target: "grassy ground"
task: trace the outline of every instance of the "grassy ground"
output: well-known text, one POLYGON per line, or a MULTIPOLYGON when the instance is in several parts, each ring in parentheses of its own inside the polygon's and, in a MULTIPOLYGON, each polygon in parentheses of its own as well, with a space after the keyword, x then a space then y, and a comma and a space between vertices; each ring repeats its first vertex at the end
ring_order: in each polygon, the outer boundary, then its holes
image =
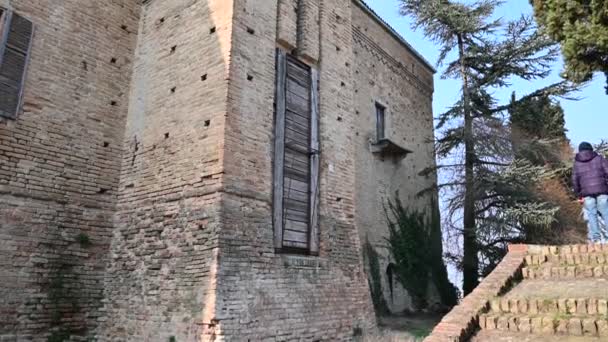
POLYGON ((434 314, 407 314, 409 315, 389 316, 381 317, 378 319, 380 327, 385 334, 390 334, 394 335, 398 334, 403 337, 410 337, 412 341, 420 341, 430 334, 435 325, 441 320, 441 316, 434 314))

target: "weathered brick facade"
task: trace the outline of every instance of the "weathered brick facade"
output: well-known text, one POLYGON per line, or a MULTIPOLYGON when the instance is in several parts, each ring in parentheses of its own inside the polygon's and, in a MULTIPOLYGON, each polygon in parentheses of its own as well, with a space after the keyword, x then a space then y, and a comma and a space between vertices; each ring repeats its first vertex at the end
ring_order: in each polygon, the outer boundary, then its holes
POLYGON ((110 261, 105 281, 104 312, 98 334, 101 340, 166 341, 173 335, 180 341, 190 341, 200 337, 205 324, 210 324, 214 314, 213 306, 218 257, 218 242, 221 225, 220 205, 223 174, 225 119, 227 115, 228 68, 232 27, 232 5, 230 1, 155 1, 148 1, 141 9, 138 39, 131 82, 129 111, 126 120, 119 188, 110 261))
POLYGON ((25 84, 23 110, 15 120, 0 119, 0 339, 25 341, 31 338, 40 340, 49 333, 51 326, 62 325, 78 332, 91 331, 96 327, 103 291, 103 277, 111 240, 122 153, 125 117, 129 101, 128 91, 140 8, 133 1, 85 2, 78 0, 53 1, 1 0, 0 7, 13 10, 33 22, 35 29, 30 61, 25 84))
MULTIPOLYGON (((384 208, 388 199, 393 199, 397 190, 406 209, 428 211, 431 207, 431 195, 419 197, 419 192, 430 189, 436 181, 436 175, 427 177, 420 175, 420 171, 435 166, 433 143, 433 117, 432 112, 433 70, 397 37, 391 37, 392 32, 382 24, 362 6, 353 6, 353 16, 355 100, 355 140, 357 223, 362 242, 369 243, 377 255, 381 272, 380 276, 384 298, 389 310, 396 313, 412 309, 411 299, 394 275, 390 276, 387 271, 392 262, 386 240, 389 235, 384 208), (391 156, 370 152, 370 146, 376 141, 376 103, 385 107, 385 137, 411 152, 403 155, 391 156)), ((429 303, 433 304, 438 297, 431 287, 429 303)), ((366 254, 366 268, 370 260, 366 254)))
POLYGON ((286 341, 291 340, 344 341, 375 332, 375 320, 360 246, 367 236, 378 243, 386 233, 379 209, 382 197, 399 188, 412 205, 420 206, 413 194, 435 180, 417 176, 420 170, 435 163, 432 152, 432 69, 357 0, 312 0, 296 1, 166 0, 93 2, 65 0, 59 4, 41 0, 0 0, 0 7, 9 8, 32 21, 36 28, 25 88, 23 110, 15 120, 0 120, 0 337, 9 340, 44 340, 53 333, 96 338, 101 341, 286 341), (319 72, 320 165, 319 174, 319 255, 299 255, 275 252, 272 217, 276 48, 292 52, 319 72), (373 113, 375 100, 387 105, 392 140, 413 152, 397 164, 371 156, 369 141, 375 123, 373 113))

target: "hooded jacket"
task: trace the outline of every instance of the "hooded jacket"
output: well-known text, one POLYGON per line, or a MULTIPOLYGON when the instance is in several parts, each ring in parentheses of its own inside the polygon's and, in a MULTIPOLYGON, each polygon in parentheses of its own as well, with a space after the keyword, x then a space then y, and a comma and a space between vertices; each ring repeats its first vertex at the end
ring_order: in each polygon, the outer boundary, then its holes
POLYGON ((608 185, 607 181, 608 173, 608 161, 596 152, 587 150, 583 150, 576 155, 572 176, 572 181, 574 190, 577 195, 583 197, 594 196, 608 194, 608 185))

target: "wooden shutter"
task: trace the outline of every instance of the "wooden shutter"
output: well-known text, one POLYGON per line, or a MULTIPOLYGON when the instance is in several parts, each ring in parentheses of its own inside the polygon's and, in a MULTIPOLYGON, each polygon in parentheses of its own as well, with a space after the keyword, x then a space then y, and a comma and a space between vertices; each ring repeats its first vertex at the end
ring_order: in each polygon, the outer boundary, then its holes
POLYGON ((319 177, 320 154, 319 133, 319 106, 318 83, 318 71, 312 68, 311 79, 311 150, 311 181, 310 226, 310 252, 313 254, 318 254, 319 250, 319 219, 319 177))
POLYGON ((316 71, 280 50, 277 53, 277 79, 275 133, 274 196, 273 202, 274 208, 273 218, 275 233, 275 248, 285 250, 299 250, 314 253, 318 252, 317 207, 318 182, 317 178, 319 162, 318 149, 317 86, 316 71))
POLYGON ((285 117, 285 109, 286 105, 285 98, 286 60, 286 54, 281 50, 277 50, 276 69, 275 125, 275 150, 273 182, 274 183, 273 192, 273 213, 274 243, 276 249, 282 249, 283 233, 283 195, 284 184, 283 186, 284 169, 285 117))
POLYGON ((2 32, 3 32, 2 43, 0 46, 0 116, 11 118, 15 118, 21 106, 22 97, 25 74, 30 52, 33 33, 33 24, 28 20, 7 10, 5 14, 5 22, 2 32))

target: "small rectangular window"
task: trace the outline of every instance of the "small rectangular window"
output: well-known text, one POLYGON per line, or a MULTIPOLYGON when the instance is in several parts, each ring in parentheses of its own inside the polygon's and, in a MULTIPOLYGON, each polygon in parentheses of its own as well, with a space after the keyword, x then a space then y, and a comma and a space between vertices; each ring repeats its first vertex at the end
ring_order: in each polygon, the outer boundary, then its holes
POLYGON ((15 118, 21 107, 24 82, 27 65, 30 55, 31 45, 33 33, 33 23, 19 15, 7 10, 3 10, 0 14, 0 117, 15 118))
POLYGON ((376 102, 376 124, 377 142, 386 138, 385 133, 385 112, 386 108, 380 104, 376 102))

